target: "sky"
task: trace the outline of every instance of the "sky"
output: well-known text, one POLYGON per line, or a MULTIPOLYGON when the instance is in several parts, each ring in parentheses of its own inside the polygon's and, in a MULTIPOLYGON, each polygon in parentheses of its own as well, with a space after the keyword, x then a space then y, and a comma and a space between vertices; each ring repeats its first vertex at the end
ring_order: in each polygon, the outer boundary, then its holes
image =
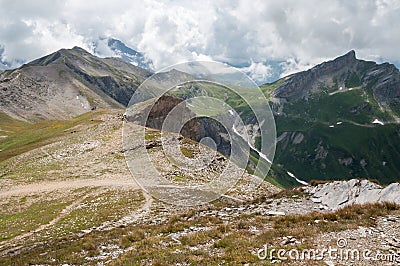
POLYGON ((358 58, 380 62, 387 61, 399 66, 400 58, 399 46, 400 42, 400 0, 345 0, 341 1, 309 0, 305 1, 271 0, 209 0, 198 1, 186 0, 143 1, 127 0, 101 1, 84 0, 0 0, 0 61, 6 62, 13 67, 63 48, 79 46, 93 53, 95 43, 98 46, 96 50, 99 56, 111 56, 112 52, 101 42, 110 37, 121 40, 128 46, 143 53, 147 58, 151 59, 156 70, 174 64, 190 60, 214 60, 228 63, 240 67, 255 79, 267 79, 275 75, 277 67, 281 76, 309 68, 319 63, 336 57, 354 49, 358 58))

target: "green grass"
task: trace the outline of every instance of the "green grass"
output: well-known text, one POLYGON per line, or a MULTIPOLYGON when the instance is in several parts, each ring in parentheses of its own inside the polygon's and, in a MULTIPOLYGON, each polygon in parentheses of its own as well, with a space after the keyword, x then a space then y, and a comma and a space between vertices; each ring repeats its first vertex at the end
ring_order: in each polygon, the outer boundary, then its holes
MULTIPOLYGON (((97 246, 106 239, 94 239, 91 235, 85 236, 84 241, 76 240, 76 234, 82 230, 98 226, 107 221, 115 221, 137 210, 143 203, 144 197, 140 190, 131 191, 115 190, 98 191, 98 188, 81 188, 64 195, 50 193, 40 196, 31 196, 19 198, 15 197, 8 204, 2 204, 3 208, 0 212, 0 245, 16 236, 36 229, 41 225, 46 225, 60 214, 62 210, 76 200, 86 196, 79 204, 54 224, 23 239, 23 247, 22 252, 28 252, 29 256, 12 255, 0 258, 0 265, 26 265, 33 261, 41 261, 41 264, 59 264, 51 259, 56 257, 58 262, 73 260, 78 265, 86 264, 83 255, 88 256, 98 255, 97 246), (46 252, 30 252, 30 248, 34 249, 38 245, 47 250, 46 252), (64 245, 64 250, 58 249, 64 245)), ((120 239, 119 241, 129 241, 129 243, 139 240, 140 234, 132 232, 127 236, 127 240, 120 239)), ((101 231, 92 234, 102 235, 101 231)))
POLYGON ((140 191, 118 191, 110 190, 88 197, 81 203, 81 207, 75 209, 65 217, 57 223, 54 227, 47 230, 46 234, 49 234, 54 237, 61 237, 72 233, 76 233, 82 230, 97 226, 106 221, 116 220, 131 213, 143 203, 144 197, 140 191))
POLYGON ((28 232, 35 229, 41 225, 45 224, 54 219, 59 212, 68 205, 70 204, 70 201, 48 200, 43 200, 35 202, 25 209, 16 212, 10 213, 2 213, 0 219, 0 242, 12 238, 25 232, 28 232))
MULTIPOLYGON (((243 120, 254 115, 248 103, 243 99, 251 99, 254 94, 253 90, 258 89, 258 88, 227 87, 209 82, 189 82, 178 89, 174 89, 168 93, 182 99, 187 99, 187 98, 203 96, 214 98, 226 103, 228 106, 221 107, 217 100, 197 99, 195 106, 188 105, 189 108, 195 113, 203 116, 214 117, 227 112, 229 106, 235 110, 240 115, 243 120), (237 92, 241 94, 240 96, 237 92)), ((253 100, 252 104, 257 104, 257 100, 253 100)))
POLYGON ((268 99, 270 98, 275 90, 276 89, 280 86, 282 85, 282 84, 285 80, 285 78, 282 78, 276 81, 276 82, 265 84, 259 86, 261 90, 267 98, 268 99))
POLYGON ((331 123, 335 123, 338 121, 348 120, 363 124, 372 122, 374 118, 378 118, 382 119, 387 118, 385 114, 381 112, 376 103, 371 97, 367 97, 362 89, 353 89, 352 91, 348 91, 331 95, 323 93, 312 94, 308 100, 309 101, 299 101, 292 103, 288 103, 285 105, 284 112, 288 117, 301 118, 308 121, 317 121, 331 123), (358 107, 365 103, 367 99, 371 101, 366 106, 357 110, 358 107))
POLYGON ((306 131, 302 131, 305 137, 302 143, 285 147, 280 143, 278 146, 275 158, 275 163, 279 163, 284 165, 286 169, 296 174, 298 178, 308 181, 313 179, 320 180, 328 180, 356 178, 372 178, 377 179, 384 184, 395 182, 399 180, 398 174, 400 170, 397 160, 400 156, 399 150, 400 146, 398 127, 394 125, 377 126, 372 128, 366 128, 345 123, 330 129, 327 125, 319 123, 313 123, 306 131), (326 158, 320 159, 316 158, 318 145, 322 147, 328 152, 326 158), (346 166, 339 163, 338 158, 349 158, 353 158, 353 162, 350 166, 346 166), (368 163, 364 168, 359 162, 363 159, 368 163), (383 167, 383 161, 387 163, 383 167))
POLYGON ((145 131, 145 140, 155 140, 160 138, 161 136, 161 135, 160 131, 151 129, 150 128, 146 128, 145 131))
POLYGON ((105 110, 98 110, 90 112, 68 120, 48 120, 42 121, 32 124, 24 123, 16 121, 12 122, 13 133, 10 133, 7 138, 0 139, 0 162, 12 157, 53 142, 59 137, 71 134, 68 130, 79 124, 94 124, 98 123, 97 117, 102 114, 105 110))
POLYGON ((9 135, 16 131, 19 131, 25 127, 28 123, 15 119, 2 112, 0 112, 0 133, 2 133, 2 135, 9 135))
POLYGON ((183 155, 186 157, 190 158, 194 158, 195 157, 192 150, 186 147, 182 146, 181 145, 180 149, 183 155))

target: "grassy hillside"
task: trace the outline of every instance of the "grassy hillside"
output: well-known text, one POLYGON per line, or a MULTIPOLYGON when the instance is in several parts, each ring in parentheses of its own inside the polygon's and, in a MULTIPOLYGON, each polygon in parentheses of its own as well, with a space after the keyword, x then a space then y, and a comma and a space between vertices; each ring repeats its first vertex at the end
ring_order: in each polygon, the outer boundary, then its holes
MULTIPOLYGON (((59 137, 73 133, 73 127, 79 124, 90 124, 97 123, 96 117, 105 111, 101 110, 97 110, 95 111, 89 112, 69 120, 46 120, 31 124, 22 122, 12 118, 3 113, 0 113, 0 129, 5 130, 6 137, 0 139, 0 162, 12 157, 42 146, 56 141, 59 137)), ((5 131, 0 131, 1 133, 5 131)))

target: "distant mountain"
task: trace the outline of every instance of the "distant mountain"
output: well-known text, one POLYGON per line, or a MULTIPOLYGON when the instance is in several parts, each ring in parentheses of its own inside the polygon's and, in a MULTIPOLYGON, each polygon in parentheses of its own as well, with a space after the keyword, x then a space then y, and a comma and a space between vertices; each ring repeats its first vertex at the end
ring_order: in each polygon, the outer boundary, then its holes
POLYGON ((127 105, 134 91, 151 73, 141 68, 137 67, 118 58, 99 58, 78 47, 71 49, 62 49, 56 52, 33 61, 17 69, 0 72, 0 111, 18 119, 28 120, 51 119, 59 119, 76 116, 97 107, 114 108, 121 108, 127 105))
MULTIPOLYGON (((107 38, 107 45, 113 52, 115 57, 119 57, 127 62, 128 62, 152 72, 154 72, 154 67, 152 61, 143 54, 131 48, 121 41, 117 39, 111 38, 107 38)), ((225 62, 227 64, 239 69, 248 75, 258 84, 262 84, 266 82, 272 82, 278 80, 283 72, 283 68, 282 64, 285 61, 269 61, 267 65, 271 68, 267 73, 260 73, 260 71, 256 69, 251 69, 251 64, 241 64, 235 65, 225 62)), ((94 51, 96 54, 96 43, 95 45, 94 51)))
POLYGON ((146 58, 145 57, 142 53, 138 52, 131 48, 127 46, 122 42, 119 40, 113 38, 109 38, 107 42, 108 47, 114 52, 116 57, 119 57, 124 60, 134 65, 145 69, 149 71, 153 71, 153 66, 151 60, 146 58))
MULTIPOLYGON (((108 108, 123 108, 127 106, 136 88, 153 73, 147 70, 127 62, 121 58, 102 58, 95 56, 79 47, 75 47, 71 49, 63 49, 51 54, 35 60, 16 69, 0 71, 0 111, 16 119, 32 121, 44 119, 62 119, 78 115, 97 107, 108 108)), ((176 82, 181 82, 194 78, 186 73, 172 69, 172 70, 155 74, 152 84, 147 84, 147 90, 154 90, 155 94, 168 88, 176 82)))
MULTIPOLYGON (((394 65, 386 63, 381 64, 357 59, 353 50, 346 54, 331 61, 325 62, 309 70, 297 73, 271 84, 266 84, 261 87, 270 98, 275 118, 278 138, 275 164, 283 167, 299 178, 308 181, 315 179, 323 180, 330 179, 347 179, 355 177, 360 177, 377 179, 384 184, 399 180, 400 166, 398 162, 400 158, 400 72, 394 65)), ((279 175, 285 175, 289 177, 286 171, 282 171, 279 175)))

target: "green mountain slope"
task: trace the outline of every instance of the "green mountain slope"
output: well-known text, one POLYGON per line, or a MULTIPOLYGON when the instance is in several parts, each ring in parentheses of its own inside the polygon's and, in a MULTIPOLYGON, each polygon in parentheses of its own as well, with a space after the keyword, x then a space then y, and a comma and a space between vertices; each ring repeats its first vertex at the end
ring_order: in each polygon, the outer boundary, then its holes
MULTIPOLYGON (((274 110, 278 138, 276 154, 274 163, 283 167, 302 180, 329 180, 348 179, 356 177, 375 179, 382 183, 387 183, 399 181, 400 167, 398 163, 400 156, 400 127, 398 123, 400 86, 400 73, 393 65, 362 61, 355 58, 354 51, 346 55, 335 60, 321 64, 310 70, 296 74, 278 81, 274 84, 267 84, 262 86, 263 92, 271 97, 271 105, 274 110)), ((287 173, 277 173, 281 176, 287 173)))

